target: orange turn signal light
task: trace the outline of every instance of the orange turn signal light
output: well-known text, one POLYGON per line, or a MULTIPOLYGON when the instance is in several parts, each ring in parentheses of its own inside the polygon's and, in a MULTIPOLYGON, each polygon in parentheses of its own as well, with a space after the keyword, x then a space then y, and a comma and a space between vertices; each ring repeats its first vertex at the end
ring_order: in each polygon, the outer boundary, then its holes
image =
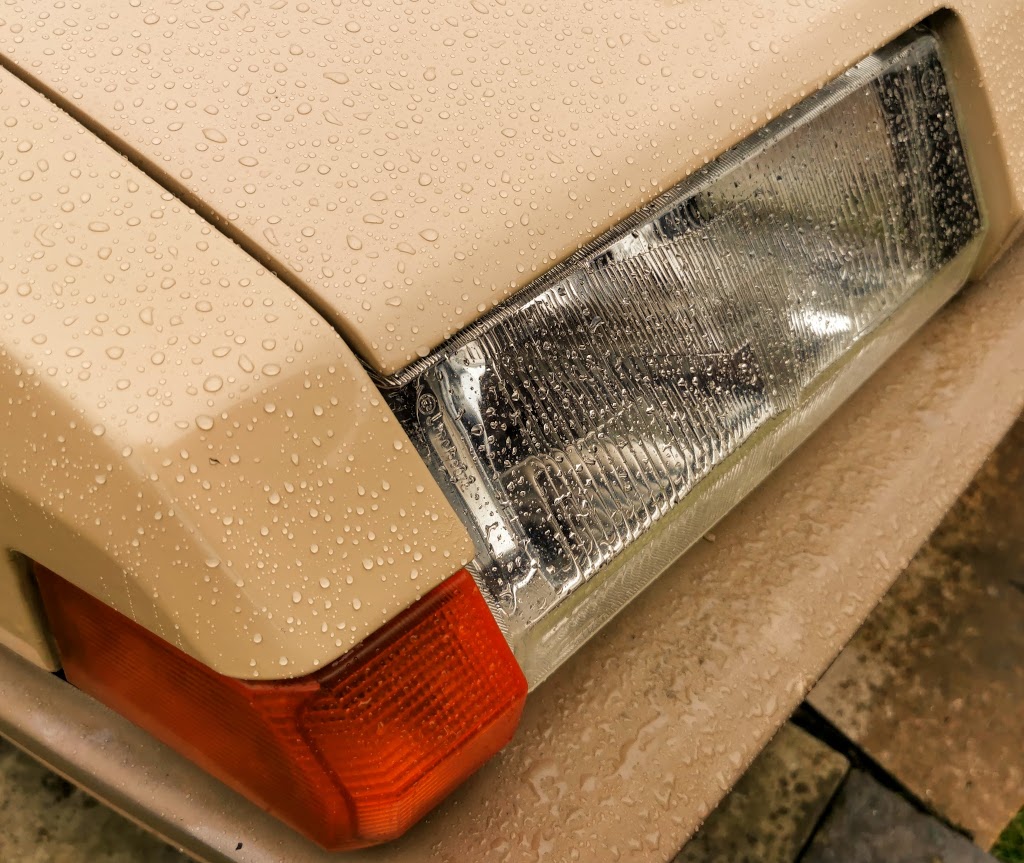
POLYGON ((376 844, 399 836, 505 744, 515 731, 527 692, 527 682, 469 572, 459 571, 335 662, 312 675, 287 681, 245 681, 222 676, 39 564, 36 575, 67 679, 328 849, 343 850, 376 844))

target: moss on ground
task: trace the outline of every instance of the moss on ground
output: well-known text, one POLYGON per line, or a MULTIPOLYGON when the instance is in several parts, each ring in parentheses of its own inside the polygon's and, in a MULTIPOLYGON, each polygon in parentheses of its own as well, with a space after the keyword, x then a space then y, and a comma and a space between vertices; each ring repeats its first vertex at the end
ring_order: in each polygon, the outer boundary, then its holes
POLYGON ((1021 810, 1004 830, 990 852, 1003 863, 1024 863, 1024 809, 1021 810))

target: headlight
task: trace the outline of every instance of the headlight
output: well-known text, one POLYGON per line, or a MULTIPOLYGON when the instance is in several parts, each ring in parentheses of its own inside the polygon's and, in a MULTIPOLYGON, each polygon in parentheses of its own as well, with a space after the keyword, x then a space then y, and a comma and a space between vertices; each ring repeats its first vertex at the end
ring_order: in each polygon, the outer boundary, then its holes
POLYGON ((489 315, 393 381, 392 403, 475 539, 477 578, 530 681, 535 685, 750 490, 963 281, 980 239, 982 221, 934 36, 918 32, 865 61, 489 315))

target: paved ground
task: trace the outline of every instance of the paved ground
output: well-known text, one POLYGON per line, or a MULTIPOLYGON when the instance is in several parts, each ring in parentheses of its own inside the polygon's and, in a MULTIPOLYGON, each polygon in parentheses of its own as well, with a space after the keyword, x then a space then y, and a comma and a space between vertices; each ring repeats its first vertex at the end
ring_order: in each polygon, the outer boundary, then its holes
POLYGON ((934 818, 917 810, 901 795, 888 789, 864 771, 853 770, 833 802, 828 816, 821 825, 801 859, 802 863, 997 863, 990 855, 934 818))
POLYGON ((172 849, 41 766, 4 741, 0 740, 0 862, 5 863, 190 863, 190 859, 172 849))
POLYGON ((792 863, 812 837, 825 811, 848 773, 849 763, 844 756, 792 724, 786 724, 706 822, 700 831, 676 857, 675 863, 792 863))
POLYGON ((831 747, 792 724, 787 724, 766 748, 737 785, 677 857, 674 863, 903 863, 1000 863, 994 857, 930 814, 920 810, 899 791, 887 786, 888 777, 875 778, 868 769, 854 765, 831 747))
POLYGON ((980 846, 989 848, 1024 802, 1024 516, 1024 422, 1018 422, 889 593, 808 698, 811 705, 926 804, 974 837, 980 846))
MULTIPOLYGON (((677 858, 678 863, 997 863, 987 850, 1024 802, 1024 567, 1024 425, 1022 421, 1010 434, 864 627, 821 681, 795 720, 807 730, 788 723, 677 858)), ((0 741, 0 863, 187 863, 187 858, 152 838, 0 741)), ((1015 828, 1006 830, 995 851, 1004 863, 1024 863, 1024 812, 1015 828)))

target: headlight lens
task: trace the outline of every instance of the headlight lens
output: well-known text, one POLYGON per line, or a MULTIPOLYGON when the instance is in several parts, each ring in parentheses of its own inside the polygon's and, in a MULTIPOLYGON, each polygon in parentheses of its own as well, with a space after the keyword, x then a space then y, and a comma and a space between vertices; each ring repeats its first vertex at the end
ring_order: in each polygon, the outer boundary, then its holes
POLYGON ((477 579, 532 685, 536 684, 751 489, 964 280, 979 244, 982 221, 934 36, 918 33, 868 59, 537 283, 392 381, 391 402, 472 533, 477 549, 477 579))

